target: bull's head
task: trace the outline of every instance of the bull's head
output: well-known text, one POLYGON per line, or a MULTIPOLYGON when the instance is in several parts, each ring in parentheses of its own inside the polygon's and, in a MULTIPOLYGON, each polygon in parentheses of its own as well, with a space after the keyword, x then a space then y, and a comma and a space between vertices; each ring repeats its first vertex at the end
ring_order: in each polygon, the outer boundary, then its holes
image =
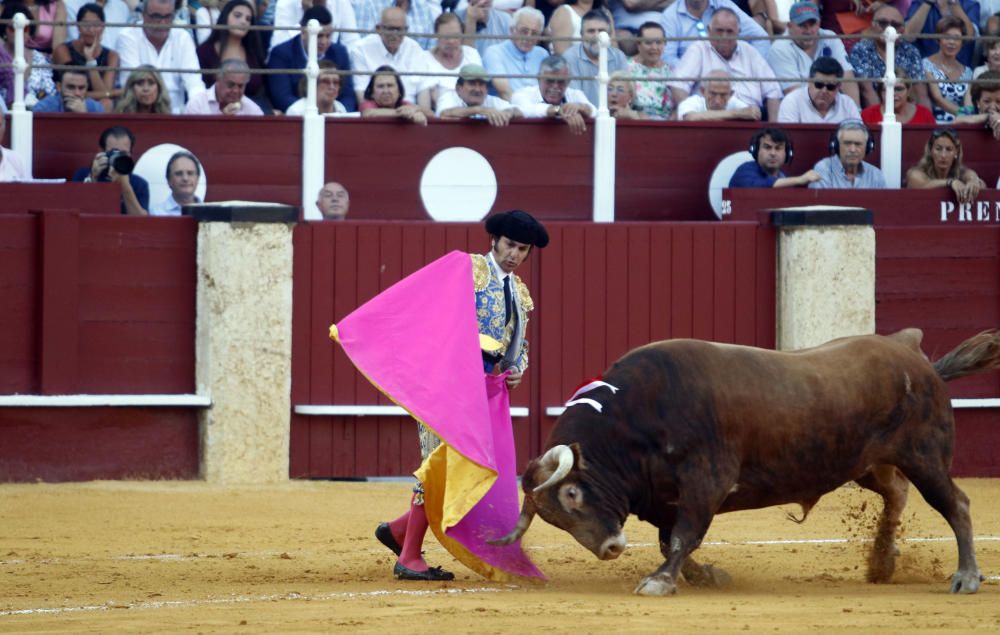
POLYGON ((520 517, 514 529, 507 535, 492 543, 501 545, 510 544, 524 534, 536 513, 549 523, 570 533, 575 539, 601 559, 614 559, 625 550, 626 542, 622 529, 626 514, 601 503, 599 491, 588 477, 588 469, 584 461, 578 444, 558 445, 551 448, 542 456, 531 461, 523 476, 522 485, 525 495, 520 517))

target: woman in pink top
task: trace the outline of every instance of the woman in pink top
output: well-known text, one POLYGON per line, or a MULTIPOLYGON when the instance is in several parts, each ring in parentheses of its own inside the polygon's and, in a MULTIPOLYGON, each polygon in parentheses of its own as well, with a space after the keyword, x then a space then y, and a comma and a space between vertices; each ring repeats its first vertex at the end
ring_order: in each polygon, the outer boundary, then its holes
POLYGON ((364 98, 358 109, 362 117, 391 117, 400 118, 422 126, 426 126, 429 113, 425 111, 420 107, 405 100, 405 90, 402 82, 398 74, 392 66, 384 65, 375 70, 364 92, 364 98))
MULTIPOLYGON (((39 24, 32 36, 26 39, 25 44, 28 48, 35 49, 43 53, 50 54, 66 40, 66 25, 55 26, 50 24, 39 24)), ((25 0, 24 4, 29 8, 35 20, 44 21, 66 21, 66 10, 63 0, 25 0)))

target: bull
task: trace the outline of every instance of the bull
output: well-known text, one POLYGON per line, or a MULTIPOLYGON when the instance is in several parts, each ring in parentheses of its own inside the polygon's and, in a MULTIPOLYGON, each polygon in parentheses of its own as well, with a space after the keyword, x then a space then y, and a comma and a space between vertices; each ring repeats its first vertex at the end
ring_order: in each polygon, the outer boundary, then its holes
POLYGON ((949 477, 954 445, 954 420, 946 381, 1000 367, 1000 334, 986 331, 967 340, 933 364, 920 350, 922 331, 907 329, 890 335, 845 337, 808 350, 785 352, 692 340, 670 340, 645 345, 626 354, 608 369, 600 383, 564 411, 553 427, 544 454, 530 462, 522 478, 524 500, 517 526, 494 544, 509 544, 522 536, 535 515, 570 534, 600 559, 615 559, 627 548, 623 526, 630 513, 658 527, 663 564, 640 581, 634 593, 655 596, 675 594, 680 573, 692 585, 722 584, 729 576, 711 565, 701 566, 691 558, 716 514, 783 504, 801 504, 803 520, 822 496, 851 481, 880 495, 884 502, 868 564, 867 580, 876 583, 890 581, 898 552, 895 541, 910 482, 953 529, 958 545, 958 569, 951 581, 952 593, 976 593, 982 580, 975 556, 968 498, 949 477))

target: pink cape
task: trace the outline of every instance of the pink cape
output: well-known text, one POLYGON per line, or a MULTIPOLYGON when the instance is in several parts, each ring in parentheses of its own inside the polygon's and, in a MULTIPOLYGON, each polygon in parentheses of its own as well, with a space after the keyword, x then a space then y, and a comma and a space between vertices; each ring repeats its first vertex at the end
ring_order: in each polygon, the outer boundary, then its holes
POLYGON ((499 537, 514 527, 519 515, 515 452, 509 408, 509 394, 503 376, 484 375, 478 334, 471 257, 456 250, 426 266, 388 288, 331 327, 331 333, 360 372, 382 392, 442 438, 442 444, 415 473, 424 485, 426 513, 431 528, 442 545, 463 564, 491 580, 506 581, 519 577, 544 579, 544 574, 528 559, 519 542, 499 548, 486 542, 499 537))

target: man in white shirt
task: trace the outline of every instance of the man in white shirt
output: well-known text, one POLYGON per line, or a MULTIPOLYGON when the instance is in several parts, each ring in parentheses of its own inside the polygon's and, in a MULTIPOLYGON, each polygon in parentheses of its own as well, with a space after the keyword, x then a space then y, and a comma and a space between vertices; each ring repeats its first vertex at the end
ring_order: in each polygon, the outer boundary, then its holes
POLYGON ((171 193, 165 200, 152 207, 150 214, 154 216, 180 216, 184 205, 201 202, 195 194, 201 175, 201 168, 200 163, 194 155, 186 151, 180 151, 171 156, 166 166, 166 177, 171 193))
POLYGON ((397 7, 391 6, 382 11, 380 22, 376 26, 377 33, 369 35, 355 42, 349 49, 352 69, 355 75, 361 76, 356 88, 358 104, 364 100, 364 91, 371 73, 382 65, 389 65, 400 74, 407 98, 417 103, 420 94, 430 83, 425 76, 415 76, 406 74, 412 72, 428 72, 427 54, 416 41, 406 36, 407 26, 406 12, 397 7))
MULTIPOLYGON (((820 29, 820 13, 817 5, 809 0, 794 3, 789 11, 788 34, 793 39, 785 39, 774 41, 766 56, 767 61, 778 78, 806 78, 813 62, 820 57, 832 57, 838 61, 844 70, 844 78, 854 79, 853 67, 849 63, 844 44, 834 32, 826 29, 820 29)), ((860 105, 860 92, 857 82, 848 82, 842 86, 842 92, 860 105)), ((785 94, 804 86, 806 82, 781 81, 781 86, 785 94)))
POLYGON ((838 61, 831 57, 819 57, 810 67, 810 82, 805 90, 795 90, 786 95, 779 108, 778 123, 815 123, 838 124, 849 119, 861 119, 860 110, 853 100, 841 93, 841 80, 844 74, 844 70, 838 61))
POLYGON ((189 100, 184 113, 191 115, 230 115, 259 116, 264 113, 257 104, 245 96, 245 90, 250 78, 250 69, 244 60, 232 58, 221 61, 216 83, 210 88, 194 96, 189 100))
MULTIPOLYGON (((672 73, 673 77, 686 78, 706 77, 712 70, 724 70, 733 78, 775 78, 774 73, 762 55, 745 41, 738 40, 740 33, 740 23, 734 11, 726 8, 719 8, 713 13, 709 29, 710 41, 697 41, 689 47, 672 73)), ((735 81, 734 94, 742 101, 766 111, 769 122, 776 120, 781 99, 783 95, 779 83, 773 81, 735 81)), ((675 103, 680 103, 692 93, 696 83, 684 80, 668 82, 675 103)))
MULTIPOLYGON (((182 113, 186 103, 186 96, 192 96, 205 90, 194 40, 186 30, 168 28, 174 22, 175 8, 173 0, 148 0, 144 3, 142 28, 125 29, 118 38, 118 50, 121 68, 134 68, 147 63, 158 69, 188 69, 194 72, 162 72, 161 76, 169 92, 172 111, 176 114, 182 113)), ((124 87, 129 73, 119 73, 119 85, 124 87)))
POLYGON ((444 94, 439 98, 437 106, 437 116, 447 119, 486 119, 491 126, 502 127, 507 126, 511 119, 521 116, 521 112, 504 100, 487 94, 488 75, 482 66, 475 64, 469 64, 461 67, 455 90, 444 94))
POLYGON ((362 37, 357 33, 340 31, 341 29, 354 30, 358 29, 355 13, 350 0, 322 0, 318 2, 314 0, 277 0, 275 6, 274 23, 275 27, 290 27, 286 29, 275 30, 272 35, 269 50, 285 42, 299 34, 300 21, 305 11, 313 6, 325 6, 330 12, 333 19, 332 23, 335 35, 333 41, 345 46, 350 45, 362 37))
POLYGON ((586 130, 586 118, 592 118, 597 110, 582 91, 569 87, 569 65, 561 55, 551 55, 541 62, 537 86, 525 87, 515 92, 511 102, 527 118, 550 118, 564 121, 574 134, 583 134, 586 130))
POLYGON ((701 94, 689 96, 678 105, 677 112, 678 120, 687 121, 709 121, 742 120, 759 121, 762 113, 758 107, 746 104, 735 96, 728 75, 725 71, 717 70, 709 73, 708 78, 700 83, 699 88, 701 94))

